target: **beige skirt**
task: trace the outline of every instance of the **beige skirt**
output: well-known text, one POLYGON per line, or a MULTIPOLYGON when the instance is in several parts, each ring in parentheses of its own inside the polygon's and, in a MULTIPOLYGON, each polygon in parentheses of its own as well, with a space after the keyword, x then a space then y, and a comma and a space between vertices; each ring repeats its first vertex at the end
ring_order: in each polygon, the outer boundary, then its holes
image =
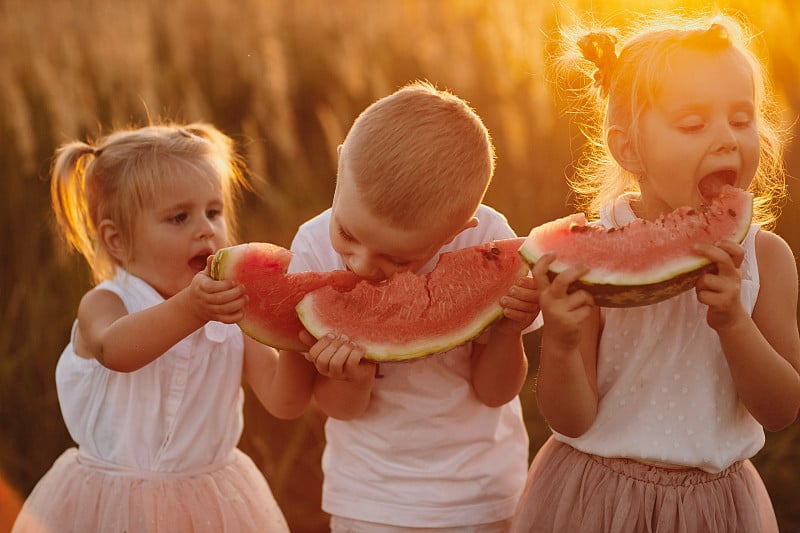
POLYGON ((537 454, 530 467, 525 489, 517 507, 512 526, 513 533, 548 532, 604 532, 691 533, 698 532, 739 533, 778 533, 777 521, 766 488, 750 460, 738 462, 719 473, 711 474, 695 468, 679 469, 661 468, 626 459, 605 458, 581 452, 550 437, 537 454))
POLYGON ((232 532, 289 532, 288 526, 262 474, 249 457, 237 449, 222 464, 191 475, 149 474, 145 477, 110 471, 87 463, 79 457, 77 449, 73 448, 63 453, 37 484, 25 502, 13 528, 12 533, 106 532, 148 533, 171 532, 215 533, 232 532))

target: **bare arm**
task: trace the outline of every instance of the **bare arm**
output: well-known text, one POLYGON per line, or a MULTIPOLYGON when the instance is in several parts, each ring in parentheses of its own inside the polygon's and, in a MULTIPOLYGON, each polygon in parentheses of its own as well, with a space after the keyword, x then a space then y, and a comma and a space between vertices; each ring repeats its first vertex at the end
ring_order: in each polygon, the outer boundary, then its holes
POLYGON ((589 269, 572 268, 558 275, 551 284, 547 276, 547 271, 555 256, 551 255, 543 258, 534 266, 533 273, 540 290, 540 302, 545 323, 543 332, 536 392, 539 409, 553 430, 571 437, 576 437, 586 432, 595 420, 598 406, 596 357, 600 326, 599 309, 593 305, 592 296, 583 290, 567 294, 567 287, 589 269))
POLYGON ((245 351, 243 375, 261 403, 273 416, 283 419, 290 419, 298 417, 303 414, 311 399, 316 372, 314 368, 301 354, 285 351, 278 352, 274 349, 260 343, 249 337, 245 337, 245 351))
POLYGON ((533 322, 539 312, 538 293, 533 278, 525 277, 518 281, 501 301, 504 308, 504 316, 491 327, 488 344, 475 343, 472 358, 472 383, 479 400, 488 406, 495 407, 505 404, 519 394, 527 376, 528 364, 522 340, 522 331, 533 322))
POLYGON ((739 396, 750 413, 768 430, 777 431, 789 425, 796 419, 800 405, 800 339, 797 322, 798 275, 794 257, 788 245, 777 235, 762 231, 756 236, 756 252, 758 259, 760 283, 759 295, 752 316, 748 316, 740 302, 740 275, 737 268, 741 263, 744 252, 740 246, 729 242, 720 243, 719 247, 704 246, 699 252, 718 264, 718 274, 706 274, 697 284, 698 299, 709 306, 707 321, 717 331, 739 396))
POLYGON ((109 291, 96 289, 87 293, 82 300, 78 312, 78 338, 76 342, 76 352, 82 357, 95 359, 110 369, 123 372, 135 371, 155 360, 175 344, 211 320, 232 323, 240 319, 245 300, 244 288, 231 281, 217 281, 210 278, 204 271, 193 277, 191 285, 159 304, 141 311, 129 314, 118 296, 109 291))

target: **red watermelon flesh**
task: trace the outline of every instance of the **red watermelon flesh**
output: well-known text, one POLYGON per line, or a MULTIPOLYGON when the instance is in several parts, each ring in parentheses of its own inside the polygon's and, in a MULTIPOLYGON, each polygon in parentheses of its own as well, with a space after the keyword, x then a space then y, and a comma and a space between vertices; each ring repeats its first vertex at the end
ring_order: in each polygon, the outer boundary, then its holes
POLYGON ((240 328, 247 334, 262 343, 281 349, 296 351, 305 351, 309 348, 298 339, 303 327, 294 308, 307 292, 326 285, 343 290, 354 287, 361 279, 356 275, 348 271, 286 273, 292 254, 289 250, 269 243, 254 242, 219 249, 212 260, 211 275, 214 279, 234 279, 244 285, 248 299, 243 318, 239 323, 240 328))
POLYGON ((517 252, 523 241, 519 238, 496 241, 442 254, 434 270, 424 276, 406 272, 396 274, 386 281, 377 283, 364 280, 349 291, 343 292, 328 286, 309 292, 297 306, 298 315, 308 331, 318 338, 330 332, 347 335, 366 350, 366 359, 378 361, 404 360, 423 356, 449 349, 476 337, 491 323, 503 315, 499 300, 517 280, 528 272, 528 267, 517 252))
POLYGON ((574 214, 533 228, 519 252, 527 262, 534 264, 546 253, 554 251, 557 257, 549 269, 551 277, 574 265, 584 264, 592 269, 576 283, 574 289, 581 288, 593 293, 596 305, 611 307, 627 307, 652 304, 691 288, 706 269, 715 267, 708 260, 691 252, 695 243, 714 243, 724 239, 741 242, 748 232, 752 217, 752 195, 746 191, 725 185, 709 205, 698 208, 682 207, 654 221, 639 219, 617 229, 607 229, 597 224, 588 224, 583 214, 574 214))

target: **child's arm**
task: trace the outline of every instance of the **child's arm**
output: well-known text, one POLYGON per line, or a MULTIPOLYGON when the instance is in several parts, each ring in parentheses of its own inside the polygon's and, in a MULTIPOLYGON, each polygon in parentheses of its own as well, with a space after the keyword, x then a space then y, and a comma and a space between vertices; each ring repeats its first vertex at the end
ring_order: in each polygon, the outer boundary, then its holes
POLYGON ((211 279, 206 272, 199 272, 193 279, 190 285, 160 304, 141 311, 129 314, 120 298, 110 291, 96 289, 87 293, 81 301, 78 312, 78 337, 76 341, 76 352, 83 357, 96 359, 109 369, 124 372, 135 371, 156 359, 175 344, 211 320, 229 323, 234 323, 241 319, 246 298, 243 287, 229 280, 219 281, 211 279))
POLYGON ((539 312, 538 293, 534 280, 528 276, 520 279, 501 300, 505 315, 491 327, 487 344, 474 343, 474 349, 472 359, 472 383, 479 400, 487 406, 496 407, 506 403, 518 395, 527 376, 528 364, 522 341, 522 331, 533 322, 539 312))
POLYGON ((333 418, 347 420, 355 418, 363 414, 369 405, 376 367, 375 363, 363 360, 364 350, 344 336, 337 336, 330 334, 316 341, 308 333, 303 333, 303 341, 312 344, 306 357, 315 366, 318 373, 314 385, 314 399, 325 414, 333 418))
POLYGON ((571 268, 561 273, 551 283, 547 276, 548 267, 556 257, 553 253, 543 257, 533 268, 533 275, 540 292, 539 300, 542 310, 545 325, 543 331, 536 391, 537 401, 540 411, 552 429, 567 436, 576 437, 587 431, 596 418, 598 399, 596 377, 596 356, 600 324, 599 309, 595 307, 591 295, 585 291, 567 292, 569 285, 587 272, 588 268, 571 268))
POLYGON ((311 399, 316 372, 313 366, 300 354, 282 350, 279 355, 276 350, 260 343, 245 335, 245 345, 243 375, 264 407, 274 416, 283 419, 291 419, 300 416, 308 405, 311 399))
POLYGON ((699 281, 696 288, 699 302, 709 305, 707 317, 708 324, 717 331, 739 396, 750 413, 768 430, 777 431, 789 425, 796 419, 800 405, 800 339, 797 323, 798 275, 794 256, 788 245, 775 234, 763 231, 757 234, 755 243, 758 262, 760 285, 759 295, 751 318, 741 305, 740 296, 741 275, 738 269, 744 256, 743 247, 725 240, 717 246, 704 246, 696 248, 700 253, 717 264, 718 274, 705 274, 699 281))

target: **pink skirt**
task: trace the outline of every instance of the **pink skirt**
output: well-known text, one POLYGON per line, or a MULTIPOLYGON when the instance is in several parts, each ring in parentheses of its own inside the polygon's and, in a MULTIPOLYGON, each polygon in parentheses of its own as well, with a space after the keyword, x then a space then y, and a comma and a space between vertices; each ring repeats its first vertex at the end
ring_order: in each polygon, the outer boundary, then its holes
POLYGON ((656 532, 660 533, 727 532, 757 533, 778 531, 776 518, 764 484, 750 461, 740 461, 715 475, 695 468, 675 469, 660 468, 628 459, 611 459, 583 453, 551 437, 536 455, 529 470, 527 482, 512 523, 512 533, 544 532, 656 532))
POLYGON ((25 502, 12 530, 13 533, 102 532, 150 533, 167 532, 289 532, 288 526, 263 476, 251 459, 238 449, 218 467, 187 476, 153 474, 145 477, 113 472, 85 464, 74 447, 63 453, 37 484, 25 502))

